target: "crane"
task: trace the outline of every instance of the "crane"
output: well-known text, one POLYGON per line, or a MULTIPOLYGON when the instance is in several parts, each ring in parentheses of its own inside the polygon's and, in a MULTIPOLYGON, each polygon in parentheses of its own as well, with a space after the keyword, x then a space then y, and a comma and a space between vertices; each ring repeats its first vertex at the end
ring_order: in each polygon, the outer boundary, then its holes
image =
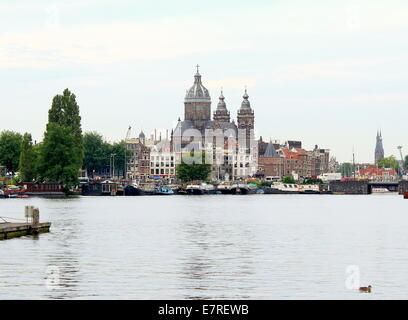
POLYGON ((127 177, 127 173, 126 175, 127 169, 127 142, 130 138, 131 134, 131 126, 129 125, 126 135, 125 140, 125 146, 124 163, 124 178, 126 181, 127 177))
POLYGON ((398 146, 397 148, 398 148, 400 153, 401 159, 401 163, 402 175, 405 175, 404 164, 404 158, 402 154, 402 146, 398 146))

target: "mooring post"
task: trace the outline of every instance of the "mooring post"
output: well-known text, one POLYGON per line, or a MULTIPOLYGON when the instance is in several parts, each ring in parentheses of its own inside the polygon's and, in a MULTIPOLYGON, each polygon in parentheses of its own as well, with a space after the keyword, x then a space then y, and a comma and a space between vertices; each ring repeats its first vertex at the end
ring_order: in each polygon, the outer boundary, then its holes
POLYGON ((39 210, 38 208, 34 208, 32 211, 32 226, 38 226, 39 224, 39 210))
POLYGON ((34 206, 25 206, 25 215, 27 224, 29 222, 29 218, 32 218, 33 214, 34 206))

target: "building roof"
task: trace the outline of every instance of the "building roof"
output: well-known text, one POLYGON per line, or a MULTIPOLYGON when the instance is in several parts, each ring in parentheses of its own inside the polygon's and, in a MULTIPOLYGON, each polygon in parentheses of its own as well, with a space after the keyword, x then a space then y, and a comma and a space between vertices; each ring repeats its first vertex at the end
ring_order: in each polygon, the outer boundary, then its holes
POLYGON ((360 169, 359 172, 360 176, 368 177, 390 175, 397 175, 397 173, 395 169, 389 168, 380 168, 374 165, 369 165, 364 169, 360 169))
POLYGON ((218 101, 217 109, 215 110, 220 110, 224 111, 224 110, 226 111, 227 110, 225 100, 224 102, 225 97, 223 96, 223 92, 221 89, 221 94, 219 98, 219 103, 218 101))
POLYGON ((245 94, 244 92, 243 98, 244 100, 242 101, 240 110, 251 110, 251 108, 250 103, 248 99, 249 97, 247 93, 247 89, 245 89, 245 94))
POLYGON ((194 77, 194 83, 192 87, 188 90, 187 90, 185 98, 185 102, 211 102, 211 99, 208 91, 203 85, 201 81, 201 76, 198 69, 198 65, 197 67, 197 71, 194 77))
POLYGON ((281 151, 287 159, 299 159, 299 155, 303 155, 307 153, 307 151, 301 148, 293 148, 289 149, 287 148, 283 148, 281 151))
POLYGON ((279 157, 278 153, 277 153, 273 144, 272 141, 270 141, 267 146, 265 151, 263 155, 263 157, 279 157))

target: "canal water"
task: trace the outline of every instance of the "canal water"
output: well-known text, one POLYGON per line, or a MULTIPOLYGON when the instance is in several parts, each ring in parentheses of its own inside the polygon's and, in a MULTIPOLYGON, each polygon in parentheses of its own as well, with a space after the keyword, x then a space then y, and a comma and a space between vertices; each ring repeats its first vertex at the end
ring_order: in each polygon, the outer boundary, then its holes
POLYGON ((115 197, 79 197, 67 199, 0 199, 0 216, 23 218, 25 204, 40 207, 40 220, 52 222, 51 232, 34 237, 28 236, 0 242, 0 299, 315 299, 407 299, 408 289, 408 201, 395 194, 362 196, 320 195, 259 195, 237 196, 229 195, 187 196, 115 197), (372 294, 361 293, 350 287, 358 283, 359 278, 361 286, 372 285, 372 294))

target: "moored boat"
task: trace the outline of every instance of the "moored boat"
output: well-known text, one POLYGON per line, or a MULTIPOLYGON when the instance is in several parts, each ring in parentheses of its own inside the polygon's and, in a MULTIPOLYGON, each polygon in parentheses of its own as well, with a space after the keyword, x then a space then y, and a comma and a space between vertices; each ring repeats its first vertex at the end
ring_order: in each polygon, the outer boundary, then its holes
POLYGON ((307 185, 298 185, 299 193, 302 194, 320 194, 320 192, 319 185, 315 184, 311 184, 307 185))
POLYGON ((291 184, 279 182, 274 182, 271 186, 271 187, 266 188, 265 191, 266 194, 299 194, 299 188, 297 184, 291 184))
POLYGON ((231 185, 227 183, 222 183, 217 186, 217 191, 221 192, 221 194, 230 194, 232 193, 231 189, 231 185))
POLYGON ((170 188, 166 186, 162 185, 156 187, 154 195, 173 195, 174 193, 174 191, 170 188))
POLYGON ((386 193, 390 193, 389 189, 384 187, 380 187, 376 188, 372 188, 372 193, 381 194, 386 193))
POLYGON ((217 192, 213 185, 205 183, 200 183, 202 184, 193 184, 187 185, 186 190, 187 194, 197 195, 210 194, 216 194, 217 192))
POLYGON ((243 195, 250 194, 254 193, 255 190, 250 188, 247 184, 235 184, 231 186, 231 193, 234 194, 238 194, 243 195))

